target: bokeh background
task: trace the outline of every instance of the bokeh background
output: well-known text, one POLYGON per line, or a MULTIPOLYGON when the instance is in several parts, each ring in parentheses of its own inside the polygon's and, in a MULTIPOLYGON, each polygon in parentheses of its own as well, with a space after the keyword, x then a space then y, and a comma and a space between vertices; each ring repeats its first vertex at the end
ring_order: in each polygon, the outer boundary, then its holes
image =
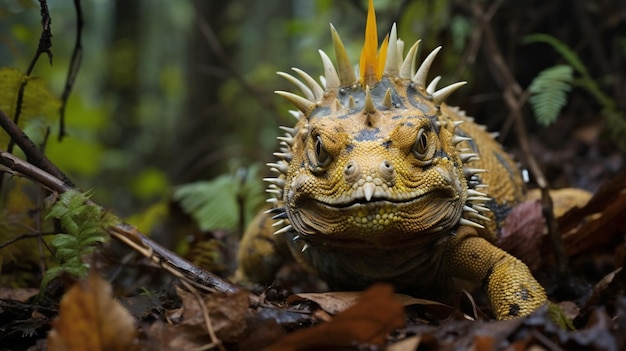
MULTIPOLYGON (((266 172, 262 165, 272 160, 280 125, 291 125, 290 106, 272 91, 294 89, 274 73, 300 67, 315 77, 323 73, 317 50, 321 48, 334 57, 328 23, 338 28, 355 64, 362 44, 367 0, 291 0, 183 1, 151 0, 83 0, 82 64, 66 110, 68 136, 58 142, 58 115, 50 115, 22 127, 36 135, 38 130, 47 125, 52 131, 46 143, 46 154, 83 189, 93 189, 96 202, 150 231, 156 219, 167 214, 171 197, 179 185, 224 176, 237 183, 257 182, 266 172)), ((474 1, 486 9, 499 4, 489 23, 496 29, 497 43, 513 73, 524 89, 542 69, 563 62, 554 49, 546 45, 522 43, 525 36, 545 32, 566 43, 577 53, 601 87, 623 110, 626 99, 626 5, 620 0, 491 1, 427 0, 376 0, 376 6, 380 38, 396 22, 407 47, 421 37, 420 58, 438 45, 445 46, 430 74, 443 76, 442 85, 465 79, 470 83, 451 98, 493 131, 502 131, 501 139, 515 154, 516 140, 507 123, 508 110, 502 100, 503 83, 494 79, 471 10, 474 1)), ((624 154, 606 134, 598 103, 582 90, 574 88, 560 118, 548 128, 538 125, 529 109, 524 109, 534 148, 554 187, 579 186, 593 191, 603 180, 623 169, 624 154)), ((0 4, 0 67, 12 67, 25 72, 35 52, 41 31, 39 2, 30 0, 3 0, 0 4)), ((53 94, 61 95, 77 33, 75 5, 73 0, 48 0, 52 22, 53 58, 52 65, 42 56, 32 74, 42 78, 53 94)), ((254 207, 261 203, 262 185, 236 188, 235 195, 251 196, 254 207)), ((224 202, 224 194, 214 189, 209 197, 224 202)))

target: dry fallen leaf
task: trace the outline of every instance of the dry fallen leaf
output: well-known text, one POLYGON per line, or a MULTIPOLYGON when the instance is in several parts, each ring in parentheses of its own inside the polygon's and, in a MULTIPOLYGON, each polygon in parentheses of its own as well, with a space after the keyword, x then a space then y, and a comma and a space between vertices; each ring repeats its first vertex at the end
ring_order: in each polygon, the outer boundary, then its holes
MULTIPOLYGON (((334 315, 342 312, 357 303, 362 296, 364 292, 334 292, 315 293, 299 293, 291 296, 288 300, 288 302, 293 303, 298 298, 309 300, 314 302, 319 305, 321 309, 330 314, 334 315)), ((436 301, 418 298, 403 294, 393 294, 394 298, 403 306, 419 305, 426 306, 431 306, 434 308, 451 313, 452 307, 436 301)))
POLYGON ((111 297, 111 285, 102 278, 93 270, 85 280, 77 282, 70 290, 66 292, 60 303, 59 315, 52 323, 53 327, 48 336, 48 350, 54 351, 105 350, 137 350, 135 321, 128 311, 117 301, 111 297))
POLYGON ((292 296, 288 299, 288 302, 293 303, 298 298, 300 298, 312 301, 319 305, 321 309, 330 314, 334 315, 342 312, 357 303, 363 292, 330 292, 318 293, 299 293, 292 296))
MULTIPOLYGON (((183 305, 181 309, 174 312, 175 318, 168 318, 174 324, 154 323, 147 331, 149 342, 157 344, 167 350, 184 350, 204 347, 218 340, 211 340, 204 317, 203 309, 192 292, 176 287, 177 295, 181 298, 183 305)), ((249 293, 244 291, 231 294, 201 294, 202 302, 206 308, 209 316, 212 328, 220 342, 237 342, 247 327, 247 315, 249 303, 249 293)))
POLYGON ((387 285, 379 284, 373 286, 362 294, 358 302, 353 306, 336 316, 332 321, 320 324, 314 327, 288 334, 266 350, 273 351, 282 351, 336 348, 341 346, 346 347, 364 344, 382 346, 390 332, 404 325, 404 311, 402 305, 393 297, 393 289, 387 285))
POLYGON ((506 218, 496 243, 497 246, 510 253, 527 264, 531 270, 535 270, 542 265, 542 259, 540 249, 544 234, 544 227, 545 221, 542 214, 542 206, 540 200, 529 200, 515 206, 506 218))
POLYGON ((0 299, 5 300, 10 300, 22 302, 25 302, 32 297, 39 293, 39 289, 31 288, 14 288, 16 289, 0 287, 0 299))

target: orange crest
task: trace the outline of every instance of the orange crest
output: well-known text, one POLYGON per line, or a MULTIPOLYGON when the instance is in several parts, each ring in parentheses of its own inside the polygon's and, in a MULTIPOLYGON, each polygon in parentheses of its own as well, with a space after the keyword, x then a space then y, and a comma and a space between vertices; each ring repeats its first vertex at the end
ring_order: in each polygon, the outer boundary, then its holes
POLYGON ((378 41, 376 19, 375 12, 373 4, 373 0, 369 0, 368 11, 365 34, 365 39, 360 58, 360 81, 363 86, 372 86, 381 80, 387 55, 388 35, 385 38, 379 50, 378 50, 378 41))

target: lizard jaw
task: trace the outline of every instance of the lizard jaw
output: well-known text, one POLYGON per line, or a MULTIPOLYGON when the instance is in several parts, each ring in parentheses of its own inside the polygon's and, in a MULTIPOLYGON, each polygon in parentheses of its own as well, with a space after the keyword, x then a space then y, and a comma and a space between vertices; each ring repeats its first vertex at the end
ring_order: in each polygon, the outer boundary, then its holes
POLYGON ((368 202, 365 196, 352 199, 352 202, 330 203, 311 199, 304 201, 294 208, 288 211, 289 221, 296 231, 311 240, 315 241, 319 240, 331 245, 339 245, 343 242, 357 239, 364 243, 368 242, 374 245, 396 246, 403 242, 415 240, 430 240, 454 226, 460 218, 462 210, 458 199, 453 201, 447 191, 441 189, 408 199, 371 198, 368 202))

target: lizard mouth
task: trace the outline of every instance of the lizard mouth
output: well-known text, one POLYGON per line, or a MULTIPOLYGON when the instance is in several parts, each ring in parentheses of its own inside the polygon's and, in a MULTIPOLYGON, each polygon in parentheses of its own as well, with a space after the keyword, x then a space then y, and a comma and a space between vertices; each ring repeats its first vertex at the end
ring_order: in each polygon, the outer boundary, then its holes
POLYGON ((296 209, 288 212, 291 223, 299 233, 303 234, 313 240, 339 242, 356 240, 366 242, 383 243, 387 246, 393 245, 425 235, 439 233, 451 228, 460 218, 462 206, 459 206, 459 200, 452 197, 448 189, 438 189, 418 196, 399 199, 386 197, 370 198, 358 197, 345 201, 331 203, 310 199, 299 204, 296 209))

